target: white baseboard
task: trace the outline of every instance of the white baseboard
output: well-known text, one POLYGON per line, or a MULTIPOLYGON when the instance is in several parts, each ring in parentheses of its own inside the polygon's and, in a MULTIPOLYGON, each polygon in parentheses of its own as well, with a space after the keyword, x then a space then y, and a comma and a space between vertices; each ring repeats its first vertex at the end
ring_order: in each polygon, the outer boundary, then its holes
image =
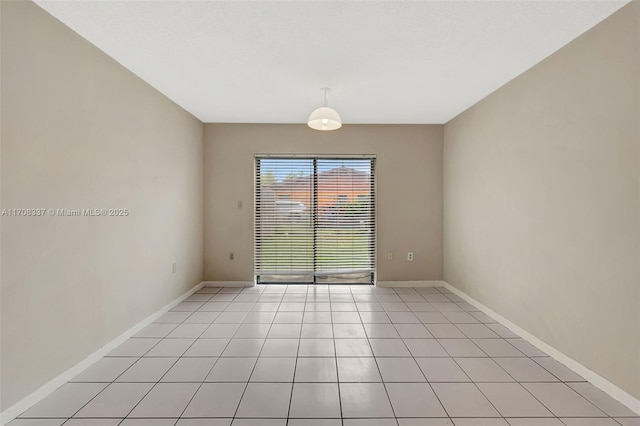
POLYGON ((200 284, 207 287, 254 287, 255 283, 251 281, 204 281, 200 284))
POLYGON ((84 359, 74 366, 62 373, 10 407, 0 413, 0 424, 5 425, 14 419, 22 413, 49 395, 64 384, 99 360, 118 346, 175 306, 203 287, 203 283, 200 283, 157 311, 147 317, 84 359))
POLYGON ((516 334, 573 371, 598 388, 636 413, 640 415, 640 400, 609 381, 553 347, 534 336, 515 324, 492 310, 460 290, 445 282, 443 282, 444 287, 460 297, 470 304, 478 308, 489 316, 508 328, 516 334))
POLYGON ((376 284, 377 287, 435 287, 444 286, 446 282, 439 280, 425 280, 421 281, 378 281, 376 284))

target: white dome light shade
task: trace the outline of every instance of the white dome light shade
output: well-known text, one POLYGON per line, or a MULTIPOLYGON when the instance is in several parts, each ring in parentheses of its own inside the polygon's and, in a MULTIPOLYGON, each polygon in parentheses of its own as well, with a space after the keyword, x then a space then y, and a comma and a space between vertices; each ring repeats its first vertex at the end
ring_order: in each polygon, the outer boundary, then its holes
POLYGON ((327 106, 322 106, 313 111, 309 117, 307 125, 311 128, 316 130, 327 131, 339 129, 342 125, 342 121, 338 113, 333 109, 327 106))
POLYGON ((319 89, 324 92, 324 101, 323 106, 316 109, 312 112, 308 120, 308 126, 313 129, 323 131, 329 131, 339 129, 342 125, 342 121, 338 113, 333 109, 328 106, 327 98, 327 94, 331 92, 331 89, 326 87, 319 89))

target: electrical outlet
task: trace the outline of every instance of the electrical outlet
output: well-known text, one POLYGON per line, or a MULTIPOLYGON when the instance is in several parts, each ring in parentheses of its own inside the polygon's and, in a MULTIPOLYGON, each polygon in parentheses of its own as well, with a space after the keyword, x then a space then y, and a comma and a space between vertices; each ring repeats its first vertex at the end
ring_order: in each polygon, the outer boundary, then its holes
POLYGON ((387 254, 387 258, 389 261, 393 260, 393 252, 388 252, 387 254))
POLYGON ((235 257, 234 252, 229 252, 229 260, 234 260, 235 257))
POLYGON ((174 263, 172 265, 172 273, 175 274, 176 274, 177 270, 177 265, 178 264, 174 263))
POLYGON ((407 261, 412 261, 414 260, 414 256, 413 252, 408 252, 407 255, 407 261))

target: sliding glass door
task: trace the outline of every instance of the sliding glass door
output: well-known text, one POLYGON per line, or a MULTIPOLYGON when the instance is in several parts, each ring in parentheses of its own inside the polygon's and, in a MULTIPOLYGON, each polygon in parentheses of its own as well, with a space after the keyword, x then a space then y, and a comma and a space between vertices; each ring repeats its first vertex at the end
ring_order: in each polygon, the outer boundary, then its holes
POLYGON ((310 158, 258 157, 256 159, 255 242, 255 271, 257 283, 373 283, 375 271, 375 203, 374 158, 310 158))
POLYGON ((360 282, 371 283, 373 278, 375 230, 374 225, 374 203, 373 159, 317 159, 315 195, 317 213, 315 223, 315 245, 316 251, 315 273, 316 283, 360 282))
POLYGON ((310 159, 286 159, 256 158, 255 240, 255 272, 259 282, 275 282, 284 283, 293 282, 308 283, 314 281, 315 260, 314 255, 314 161, 310 159))

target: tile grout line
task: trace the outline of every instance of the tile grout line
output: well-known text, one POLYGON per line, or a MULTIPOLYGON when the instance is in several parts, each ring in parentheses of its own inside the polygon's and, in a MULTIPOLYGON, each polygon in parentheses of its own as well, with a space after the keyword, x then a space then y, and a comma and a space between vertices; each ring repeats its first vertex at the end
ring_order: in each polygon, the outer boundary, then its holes
MULTIPOLYGON (((503 369, 506 373, 514 379, 514 383, 518 384, 522 388, 528 393, 546 409, 552 414, 552 417, 533 417, 536 418, 547 419, 551 418, 556 419, 561 423, 565 424, 557 415, 536 397, 524 386, 522 386, 522 383, 535 383, 533 382, 523 382, 519 381, 514 377, 507 371, 503 369)), ((476 382, 472 381, 474 385, 478 390, 496 410, 507 423, 509 423, 506 417, 500 412, 479 387, 476 382)), ((473 338, 469 336, 459 327, 454 323, 452 324, 464 334, 467 338, 473 342, 473 338)), ((498 335, 498 338, 507 341, 507 343, 514 347, 517 351, 521 351, 505 338, 498 335)), ((535 362, 532 357, 524 353, 523 352, 524 357, 516 357, 519 358, 525 358, 535 362)), ((485 353, 490 360, 494 358, 487 353, 481 348, 479 349, 485 353)), ((565 383, 560 380, 560 382, 534 382, 537 383, 565 383)), ((463 309, 464 312, 476 312, 474 311, 467 311, 463 309)), ((452 359, 458 364, 453 356, 452 355, 452 359)), ((510 357, 497 357, 500 358, 512 358, 510 357)), ((548 372, 544 367, 540 366, 544 370, 548 372)), ((498 367, 503 368, 498 363, 498 367)), ((481 324, 488 328, 484 323, 481 324)), ((551 372, 548 373, 555 377, 551 372)), ((458 306, 458 302, 453 302, 457 304, 458 306)), ((478 310, 477 312, 483 312, 478 310)), ((492 382, 486 382, 489 383, 494 383, 492 382)))
MULTIPOLYGON (((477 384, 466 372, 457 362, 453 356, 451 356, 452 361, 460 368, 480 394, 486 399, 493 408, 505 422, 509 423, 507 419, 500 411, 490 399, 484 393, 477 384)), ((452 323, 456 329, 457 329, 471 341, 472 338, 470 337, 461 329, 454 323, 452 323)), ((478 348, 483 352, 488 356, 489 356, 482 348, 478 348)), ((506 370, 505 372, 511 376, 506 370)), ((549 410, 552 415, 554 413, 549 410)), ((499 368, 503 368, 499 365, 498 366, 499 368)))
MULTIPOLYGON (((175 366, 180 360, 190 358, 183 355, 197 342, 201 340, 202 336, 211 325, 215 324, 215 320, 219 315, 209 323, 202 323, 198 322, 194 323, 185 322, 199 311, 207 303, 214 299, 215 295, 226 294, 220 292, 225 288, 219 288, 217 292, 213 293, 206 301, 192 301, 196 303, 202 302, 196 310, 190 312, 188 316, 183 319, 179 322, 171 323, 156 323, 159 324, 171 324, 175 326, 169 330, 165 336, 160 338, 148 336, 149 337, 130 337, 138 340, 149 339, 159 339, 158 341, 140 355, 130 356, 125 355, 119 356, 109 357, 106 355, 101 359, 108 358, 126 358, 130 357, 136 359, 133 363, 117 374, 114 379, 108 382, 73 382, 72 379, 66 383, 84 383, 105 384, 105 387, 103 388, 70 416, 71 417, 60 417, 59 419, 65 424, 71 422, 74 418, 81 419, 74 416, 102 394, 112 385, 118 383, 150 383, 151 387, 133 407, 126 416, 131 414, 148 396, 160 383, 165 383, 161 381, 175 366), (157 357, 147 357, 145 356, 160 344, 164 340, 168 341, 174 338, 168 336, 181 326, 185 324, 208 324, 200 334, 199 336, 194 338, 193 342, 183 351, 181 355, 177 356, 175 360, 171 365, 161 376, 156 382, 117 382, 117 380, 133 368, 133 366, 138 364, 145 358, 167 358, 163 356, 157 357)), ((527 352, 522 354, 524 356, 514 358, 525 359, 533 363, 552 376, 555 380, 529 382, 525 381, 522 382, 517 380, 499 364, 496 363, 498 367, 501 371, 505 371, 515 382, 506 382, 520 385, 520 387, 525 389, 527 393, 537 402, 551 413, 553 417, 531 417, 537 419, 555 419, 563 424, 568 424, 553 412, 543 403, 536 396, 532 394, 530 390, 524 386, 524 384, 535 383, 561 384, 567 387, 569 387, 575 396, 594 408, 604 416, 600 417, 595 417, 593 418, 610 419, 617 424, 622 424, 617 419, 610 415, 589 399, 581 394, 578 390, 574 389, 570 384, 577 383, 591 383, 585 380, 564 382, 560 377, 549 370, 540 363, 539 364, 538 359, 549 358, 548 354, 542 352, 539 356, 528 350, 527 352)), ((459 330, 465 337, 460 339, 468 341, 474 344, 478 347, 480 351, 486 354, 487 359, 495 361, 495 359, 506 358, 512 358, 508 356, 496 357, 489 356, 485 351, 485 350, 479 347, 475 340, 478 339, 483 339, 483 337, 478 337, 474 338, 470 337, 475 333, 467 334, 460 326, 460 324, 479 324, 489 329, 499 337, 484 337, 484 339, 494 339, 504 341, 510 346, 514 348, 516 351, 521 352, 519 348, 513 344, 510 340, 523 340, 516 337, 510 339, 493 329, 473 315, 474 312, 482 313, 482 311, 469 311, 467 307, 460 305, 467 302, 459 302, 450 298, 449 295, 453 295, 453 293, 443 293, 440 288, 436 287, 436 291, 448 298, 451 302, 436 302, 439 303, 449 303, 454 304, 460 308, 462 312, 470 315, 480 322, 475 323, 455 322, 449 317, 445 313, 450 311, 443 311, 437 308, 439 313, 445 317, 449 324, 453 325, 455 329, 459 330)), ((398 289, 391 289, 394 295, 399 297, 401 301, 394 307, 394 301, 382 302, 378 299, 378 295, 372 291, 370 293, 373 297, 381 306, 382 310, 375 312, 380 312, 385 315, 402 342, 406 349, 408 349, 407 343, 407 339, 411 339, 410 335, 404 339, 398 328, 401 324, 406 324, 403 322, 394 322, 389 315, 390 312, 395 312, 395 307, 400 308, 400 304, 404 305, 408 310, 405 312, 409 312, 416 316, 417 311, 413 311, 409 304, 411 301, 411 296, 408 296, 411 292, 398 291, 398 289), (392 309, 391 311, 387 311, 387 309, 392 309)), ((343 303, 345 302, 354 303, 358 317, 360 320, 360 325, 363 329, 367 340, 368 346, 371 351, 379 373, 380 374, 382 383, 393 413, 396 424, 399 424, 399 419, 396 417, 395 410, 391 401, 389 393, 379 367, 377 357, 373 351, 369 336, 364 326, 362 312, 359 308, 356 299, 353 286, 343 286, 349 291, 335 293, 336 298, 335 303, 343 303), (343 300, 340 296, 348 293, 350 298, 343 300)), ((327 293, 329 297, 329 313, 331 328, 333 348, 334 364, 336 369, 338 392, 338 397, 340 408, 341 421, 344 425, 345 418, 343 416, 343 411, 340 387, 341 381, 338 366, 338 360, 336 343, 337 339, 335 333, 335 325, 333 316, 334 312, 333 307, 334 302, 331 298, 331 285, 329 285, 327 293)), ((256 360, 246 382, 242 395, 238 401, 238 405, 236 408, 235 414, 238 412, 240 405, 248 387, 251 382, 251 378, 257 366, 257 362, 258 362, 268 339, 268 336, 275 322, 275 318, 277 315, 282 304, 286 302, 287 291, 290 286, 287 285, 282 295, 275 311, 275 313, 269 324, 268 330, 257 354, 256 360)), ((229 340, 221 351, 220 355, 209 369, 209 371, 193 394, 180 415, 174 422, 174 426, 179 422, 182 416, 203 384, 207 383, 206 378, 218 363, 224 352, 231 342, 235 339, 243 325, 255 323, 247 323, 247 317, 254 311, 250 310, 247 312, 229 340)), ((297 365, 300 353, 300 341, 302 340, 304 321, 307 305, 310 301, 310 290, 309 286, 306 286, 306 292, 304 296, 304 300, 302 314, 302 318, 300 322, 300 330, 298 334, 298 344, 296 352, 296 362, 294 365, 294 377, 291 384, 292 387, 290 397, 286 423, 289 424, 289 417, 291 410, 293 391, 295 384, 295 374, 297 371, 297 365)), ((220 312, 220 314, 227 312, 237 312, 234 310, 226 311, 235 302, 240 302, 239 298, 243 295, 246 295, 244 289, 231 292, 228 293, 234 295, 224 308, 226 310, 220 312)), ((478 384, 487 383, 504 383, 502 382, 494 382, 490 381, 486 382, 476 382, 472 380, 470 381, 480 393, 498 413, 505 422, 507 418, 501 414, 493 403, 484 393, 480 388, 478 384)), ((438 395, 433 388, 428 378, 417 363, 415 355, 409 350, 410 357, 418 366, 422 375, 425 377, 426 381, 436 397, 447 415, 449 415, 446 409, 440 400, 438 395)), ((456 359, 449 352, 445 350, 449 354, 449 358, 461 369, 467 378, 471 379, 468 373, 464 370, 456 359)), ((265 289, 260 292, 257 297, 257 300, 249 301, 252 308, 255 308, 256 304, 259 303, 259 299, 265 294, 265 289)), ((117 416, 115 417, 101 417, 104 419, 121 419, 117 424, 121 424, 130 417, 121 418, 117 416)), ((288 293, 292 296, 292 303, 297 303, 298 299, 294 296, 303 294, 301 292, 288 293)), ((422 293, 418 289, 418 295, 428 303, 430 303, 422 293)), ((170 417, 142 417, 139 419, 151 419, 168 418, 170 417)), ((426 328, 426 324, 419 318, 419 324, 426 328)), ((586 416, 582 416, 564 417, 567 418, 586 418, 586 416)), ((196 382, 165 382, 168 383, 198 383, 196 382)), ((48 417, 35 417, 32 419, 48 419, 48 417)), ((322 301, 314 300, 314 303, 319 303, 322 301)), ((432 336, 432 337, 437 343, 439 340, 432 336)), ((238 358, 238 356, 232 356, 228 358, 238 358)), ((299 382, 302 383, 317 383, 315 382, 299 382)), ((254 324, 264 324, 261 321, 254 324)), ((243 339, 242 337, 238 337, 236 340, 243 339)), ((462 358, 475 358, 473 357, 459 357, 462 358)), ((235 415, 231 419, 232 421, 236 418, 235 415)), ((365 301, 369 304, 371 299, 365 301)), ((172 312, 184 312, 182 311, 169 311, 172 312)), ((450 416, 448 420, 453 421, 453 420, 450 416)), ((404 308, 402 310, 396 312, 404 312, 404 308)), ((637 418, 634 416, 628 416, 631 418, 637 418)), ((175 339, 179 339, 182 337, 175 337, 175 339)), ((455 383, 453 382, 442 382, 445 383, 455 383)), ((515 417, 518 418, 527 418, 525 417, 515 417)), ((446 308, 444 305, 440 308, 446 308)), ((210 311, 201 311, 205 313, 210 311)), ((334 311, 338 313, 343 311, 334 311)), ((203 358, 199 356, 194 358, 203 358)), ((356 356, 355 358, 364 358, 356 356)), ((415 288, 412 292, 416 292, 415 288)), ((263 311, 255 311, 259 313, 263 311)), ((261 330, 259 334, 263 334, 261 330)), ((314 337, 318 339, 322 337, 314 337)), ((359 382, 363 384, 367 382, 359 382)), ((370 382, 374 384, 378 382, 370 382)), ((281 294, 279 293, 271 293, 274 294, 281 294)), ((169 358, 174 358, 171 355, 169 358)), ((403 319, 401 316, 399 319, 403 319)))
MULTIPOLYGON (((357 311, 364 329, 367 342, 371 351, 372 355, 380 376, 381 382, 385 391, 386 396, 392 411, 396 424, 399 425, 399 421, 395 412, 395 410, 391 401, 388 390, 384 381, 378 362, 377 358, 373 350, 367 331, 362 322, 362 317, 359 310, 357 311)), ((373 291, 372 293, 383 309, 385 309, 381 302, 373 291)), ((387 312, 383 311, 389 320, 391 323, 391 319, 388 316, 387 312)), ((394 292, 395 295, 395 289, 394 292)))
MULTIPOLYGON (((237 404, 236 409, 232 418, 232 424, 235 419, 247 389, 249 387, 250 381, 258 361, 263 348, 265 344, 271 329, 273 325, 273 321, 269 324, 269 329, 266 335, 256 357, 256 360, 247 379, 246 383, 240 398, 239 399, 237 404)), ((275 311, 278 312, 279 308, 282 303, 282 299, 278 305, 278 310, 275 311)), ((240 327, 239 327, 234 334, 235 335, 238 331, 240 327)), ((233 336, 230 340, 230 343, 233 339, 233 336)), ((261 294, 265 291, 263 290, 261 294)), ((274 318, 275 321, 275 315, 274 318)))
MULTIPOLYGON (((527 355, 509 341, 509 339, 501 337, 495 331, 491 329, 492 332, 498 336, 496 338, 488 337, 485 339, 498 339, 506 341, 510 345, 525 356, 516 358, 525 358, 533 362, 545 371, 557 379, 557 381, 548 382, 546 381, 538 381, 534 382, 520 381, 513 377, 510 373, 503 369, 510 376, 514 379, 514 381, 554 416, 552 417, 544 417, 547 418, 554 418, 563 423, 564 423, 559 416, 555 414, 552 410, 537 397, 526 387, 521 384, 526 383, 538 383, 563 384, 574 392, 580 397, 599 411, 606 415, 599 418, 610 418, 615 421, 613 418, 582 395, 550 371, 535 361, 535 358, 545 358, 549 357, 546 353, 545 356, 538 357, 527 355)), ((453 325, 465 335, 469 340, 473 341, 473 339, 483 339, 480 337, 473 338, 463 331, 457 324, 453 323, 453 325)), ((479 387, 476 382, 471 381, 488 401, 493 405, 489 399, 479 387)), ((466 312, 483 312, 478 310, 476 311, 463 311, 466 312)), ((489 328, 485 323, 480 323, 487 328, 489 328)), ((506 357, 495 357, 498 358, 513 358, 505 356, 506 357)), ((494 358, 487 354, 490 360, 494 358)), ((502 366, 498 363, 498 367, 502 368, 502 366)), ((518 337, 511 339, 522 339, 518 337)), ((465 303, 464 300, 459 303, 465 303)), ((454 362, 458 363, 454 358, 454 362)), ((495 409, 501 414, 497 408, 495 409)), ((503 417, 507 422, 506 417, 503 417)), ((457 304, 460 302, 453 302, 457 304)), ((481 347, 480 349, 485 352, 481 347)))
MULTIPOLYGON (((493 403, 482 391, 466 372, 463 368, 459 366, 454 357, 450 354, 451 356, 452 361, 457 365, 458 365, 463 372, 470 380, 470 381, 478 391, 489 403, 498 414, 505 422, 509 424, 508 420, 505 417, 497 408, 493 403)), ((476 343, 471 340, 471 338, 466 335, 466 333, 458 327, 457 327, 455 323, 452 323, 456 329, 457 329, 471 341, 475 344, 476 343)), ((491 359, 487 353, 481 348, 477 345, 476 346, 491 359)), ((436 393, 436 397, 440 400, 439 396, 437 394, 434 389, 434 393, 436 393)), ((446 294, 444 295, 448 298, 449 298, 446 294)), ((453 419, 451 419, 452 421, 453 423, 453 419)), ((438 291, 440 291, 439 288, 438 291)), ((455 303, 457 302, 452 302, 455 303)), ((466 312, 468 311, 463 311, 466 312)), ((445 410, 446 412, 446 407, 445 410)))
MULTIPOLYGON (((299 360, 300 347, 302 338, 302 330, 303 322, 300 322, 300 331, 298 337, 298 343, 296 353, 296 361, 294 366, 294 370, 292 379, 290 396, 289 403, 287 411, 286 425, 288 426, 290 418, 292 402, 296 376, 298 360, 299 360)), ((303 309, 302 321, 304 320, 304 314, 306 306, 306 302, 308 297, 308 286, 307 289, 307 293, 305 293, 305 300, 304 304, 303 309)))
MULTIPOLYGON (((219 355, 216 360, 210 368, 206 375, 204 375, 203 381, 202 381, 185 406, 174 424, 174 426, 178 423, 197 394, 205 383, 208 376, 218 363, 224 352, 231 342, 233 338, 233 335, 221 351, 219 355)), ((209 329, 209 327, 215 323, 215 318, 211 325, 205 329, 201 335, 209 329)), ((220 290, 219 290, 213 295, 220 294, 220 290)), ((225 309, 231 304, 232 300, 225 308, 225 309)), ((214 296, 210 296, 212 297, 208 300, 212 300, 214 296)), ((220 315, 216 316, 216 320, 217 319, 220 315)), ((225 312, 224 310, 220 313, 225 312)), ((199 339, 199 338, 195 340, 197 341, 199 339)), ((189 350, 187 349, 185 353, 189 350)), ((239 294, 242 292, 238 293, 239 294)))
MULTIPOLYGON (((390 317, 391 324, 394 328, 400 337, 402 341, 414 362, 417 366, 425 379, 426 383, 429 387, 438 401, 438 402, 443 409, 448 418, 453 425, 453 420, 448 411, 442 402, 439 396, 433 387, 431 383, 424 373, 415 359, 415 357, 406 345, 404 340, 398 331, 393 321, 390 317)), ((424 324, 420 323, 426 328, 430 335, 431 333, 424 324)), ((422 295, 419 295, 429 303, 422 295)), ((415 315, 412 310, 410 312, 415 315)))
MULTIPOLYGON (((149 390, 132 408, 123 419, 120 423, 124 422, 135 409, 151 392, 160 382, 161 379, 178 361, 195 343, 198 339, 199 338, 195 338, 193 342, 189 345, 189 347, 184 350, 181 355, 179 355, 175 362, 172 365, 162 376, 157 382, 153 384, 149 390)), ((202 303, 194 313, 198 311, 201 307, 203 307, 206 302, 202 303)), ((201 335, 205 332, 208 327, 207 327, 199 334, 201 335)), ((191 400, 195 394, 195 391, 193 396, 192 394, 192 397, 189 402, 191 402, 191 400)), ((218 292, 214 293, 214 295, 218 294, 219 293, 219 289, 218 292)), ((211 296, 209 300, 210 300, 215 296, 211 296)), ((149 351, 153 349, 153 348, 146 352, 145 354, 149 352, 149 351)), ((186 405, 183 411, 183 413, 186 408, 186 405)), ((161 341, 165 339, 166 337, 162 339, 161 340, 161 341)), ((192 314, 190 316, 194 314, 192 312, 192 314)), ((177 424, 178 420, 176 420, 177 424)), ((160 343, 159 341, 158 344, 160 343)))
MULTIPOLYGON (((339 372, 338 361, 336 343, 334 324, 333 313, 333 309, 331 299, 330 287, 329 290, 330 307, 329 305, 330 312, 331 328, 332 338, 334 353, 334 361, 336 368, 336 375, 338 395, 339 409, 340 409, 341 425, 344 425, 344 416, 342 404, 340 384, 340 374, 339 372)), ((353 298, 353 294, 349 286, 349 293, 351 296, 351 298, 354 302, 354 306, 356 306, 356 313, 357 311, 357 306, 353 298)))
MULTIPOLYGON (((96 398, 100 395, 110 386, 115 383, 115 381, 119 377, 132 366, 136 364, 140 359, 144 357, 144 355, 150 351, 158 345, 163 339, 162 337, 158 342, 142 354, 141 356, 137 357, 138 361, 136 361, 129 367, 119 375, 112 381, 107 383, 105 387, 93 397, 91 398, 77 410, 72 414, 72 416, 67 418, 62 424, 66 423, 71 419, 96 398)), ((145 398, 154 386, 151 387, 140 400, 138 403, 145 398)), ((122 423, 126 417, 126 415, 120 423, 122 423)), ((103 359, 108 356, 105 356, 100 359, 103 359)), ((70 381, 66 383, 71 383, 70 381)), ((130 338, 134 338, 133 336, 130 338)), ((137 406, 137 404, 133 407, 137 406)), ((17 417, 20 418, 20 416, 17 417)))

